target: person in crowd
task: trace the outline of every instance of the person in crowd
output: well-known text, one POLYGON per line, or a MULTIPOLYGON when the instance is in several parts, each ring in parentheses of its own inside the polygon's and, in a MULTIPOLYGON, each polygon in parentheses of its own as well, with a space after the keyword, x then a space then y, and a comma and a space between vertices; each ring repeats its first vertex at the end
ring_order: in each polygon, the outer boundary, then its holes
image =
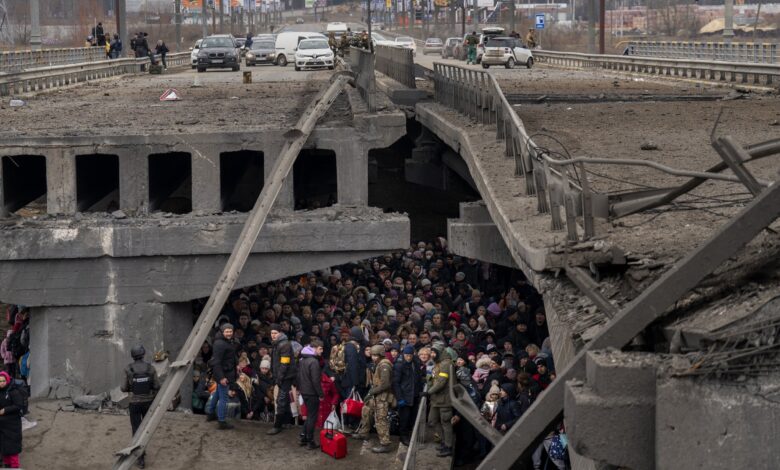
POLYGON ((288 424, 292 419, 292 415, 290 407, 290 394, 297 372, 292 344, 282 329, 281 325, 276 323, 271 325, 271 338, 273 342, 272 361, 272 372, 274 380, 275 408, 274 425, 272 429, 267 432, 268 435, 274 435, 280 433, 283 429, 283 425, 288 424))
MULTIPOLYGON (((22 412, 24 405, 24 399, 21 390, 15 385, 11 376, 6 371, 0 371, 0 454, 2 457, 3 466, 7 468, 20 468, 19 455, 22 451, 22 412)), ((143 462, 142 457, 138 462, 143 462)))
POLYGON ((430 397, 430 409, 428 417, 428 422, 434 429, 441 428, 442 443, 437 450, 437 457, 447 457, 452 455, 453 438, 452 421, 453 413, 451 403, 449 386, 450 376, 453 372, 450 356, 445 352, 443 343, 436 343, 431 349, 431 354, 435 363, 429 382, 428 389, 423 395, 430 397))
POLYGON ((120 57, 122 53, 123 47, 122 41, 118 34, 114 34, 113 38, 110 43, 109 50, 109 59, 116 59, 120 57))
POLYGON ((215 338, 212 359, 212 365, 214 378, 217 383, 216 388, 216 416, 209 414, 209 419, 213 420, 215 417, 218 421, 218 429, 222 430, 231 429, 234 426, 226 421, 228 401, 229 401, 228 392, 231 384, 236 382, 237 378, 237 355, 236 357, 237 346, 233 338, 234 327, 229 323, 223 323, 220 327, 220 334, 215 338))
MULTIPOLYGON (((152 365, 144 360, 145 350, 142 345, 136 345, 131 350, 131 356, 134 361, 125 368, 125 380, 121 388, 123 392, 130 393, 129 411, 132 431, 134 436, 149 409, 160 386, 156 370, 152 365)), ((136 463, 141 468, 145 468, 145 455, 141 454, 136 463)))
POLYGON ((163 40, 158 40, 155 49, 155 54, 159 56, 163 67, 163 69, 167 69, 167 63, 166 59, 168 52, 169 54, 169 49, 163 40))
POLYGON ((368 440, 372 419, 376 428, 380 444, 371 448, 373 453, 386 453, 390 451, 390 429, 388 417, 388 412, 395 401, 392 388, 393 365, 385 356, 384 345, 373 345, 370 350, 371 358, 375 367, 372 374, 371 387, 365 398, 365 403, 359 428, 354 437, 358 439, 368 440))
POLYGON ((417 363, 419 360, 415 355, 413 346, 408 344, 404 347, 402 356, 395 361, 393 373, 393 388, 397 402, 399 417, 399 431, 401 443, 408 446, 410 441, 414 419, 419 401, 419 397, 421 393, 419 375, 420 368, 417 363))
POLYGON ((299 443, 311 450, 319 448, 314 438, 315 427, 319 411, 320 402, 325 396, 322 386, 322 371, 320 365, 320 360, 324 347, 320 340, 314 339, 301 351, 297 374, 297 386, 307 410, 307 415, 303 429, 300 436, 299 443))

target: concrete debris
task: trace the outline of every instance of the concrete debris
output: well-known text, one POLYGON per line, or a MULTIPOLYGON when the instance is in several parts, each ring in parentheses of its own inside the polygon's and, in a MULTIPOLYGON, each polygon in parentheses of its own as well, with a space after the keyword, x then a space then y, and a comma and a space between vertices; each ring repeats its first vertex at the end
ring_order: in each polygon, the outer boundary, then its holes
POLYGON ((655 142, 651 141, 645 141, 640 145, 640 149, 646 151, 659 150, 658 146, 655 142))
POLYGON ((771 121, 769 125, 772 126, 776 126, 780 125, 780 121, 776 119, 772 121, 771 121))
POLYGON ((26 102, 22 100, 16 99, 14 99, 10 101, 10 107, 21 107, 26 105, 26 102))
POLYGON ((113 218, 118 219, 123 219, 127 218, 127 216, 125 212, 121 210, 117 210, 113 212, 112 213, 113 218))
POLYGON ((122 391, 120 387, 116 387, 110 391, 109 396, 111 402, 121 408, 127 408, 129 405, 129 394, 122 391))
POLYGON ((106 398, 105 394, 101 394, 97 395, 83 395, 73 398, 73 404, 78 408, 90 410, 98 410, 102 407, 103 402, 106 398))
POLYGON ((61 411, 68 412, 74 412, 76 411, 76 407, 74 405, 70 404, 64 404, 59 407, 60 412, 61 411))
POLYGON ((85 394, 85 390, 78 386, 67 383, 64 379, 57 379, 55 378, 50 380, 50 387, 48 397, 50 399, 64 399, 71 398, 85 394))

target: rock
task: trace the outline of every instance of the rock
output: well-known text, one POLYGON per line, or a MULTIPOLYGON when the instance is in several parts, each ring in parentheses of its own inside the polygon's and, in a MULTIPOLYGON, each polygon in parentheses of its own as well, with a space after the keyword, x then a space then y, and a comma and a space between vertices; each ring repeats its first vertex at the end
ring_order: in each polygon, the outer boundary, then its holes
POLYGON ((776 118, 775 120, 771 121, 769 125, 772 126, 776 126, 780 125, 780 120, 779 122, 776 118))
POLYGON ((76 410, 75 406, 71 404, 72 405, 66 405, 68 404, 64 405, 61 405, 59 409, 62 411, 69 412, 75 412, 76 410))
POLYGON ((123 219, 127 218, 127 216, 125 212, 121 210, 117 210, 113 212, 112 211, 112 216, 116 219, 123 219))
POLYGON ((640 145, 640 149, 643 150, 648 151, 655 150, 659 150, 658 146, 655 142, 651 141, 645 141, 640 145))
POLYGON ((59 379, 55 378, 50 380, 50 388, 48 396, 49 399, 66 399, 84 395, 85 391, 81 387, 70 384, 64 379, 59 379))
POLYGON ((106 397, 105 394, 100 394, 98 395, 82 395, 77 397, 73 399, 73 404, 78 408, 92 410, 98 410, 101 406, 106 397))
POLYGON ((121 387, 116 387, 109 392, 109 396, 112 403, 113 403, 121 408, 126 408, 129 404, 129 394, 125 392, 121 391, 121 387))

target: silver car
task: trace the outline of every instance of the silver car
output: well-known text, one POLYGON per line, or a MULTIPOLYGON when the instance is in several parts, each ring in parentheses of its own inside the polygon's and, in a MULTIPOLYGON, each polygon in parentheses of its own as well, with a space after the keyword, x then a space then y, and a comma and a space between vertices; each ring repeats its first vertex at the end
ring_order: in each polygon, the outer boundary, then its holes
POLYGON ((441 39, 437 38, 428 38, 425 42, 423 48, 423 54, 427 55, 428 53, 441 54, 443 48, 443 44, 441 39))

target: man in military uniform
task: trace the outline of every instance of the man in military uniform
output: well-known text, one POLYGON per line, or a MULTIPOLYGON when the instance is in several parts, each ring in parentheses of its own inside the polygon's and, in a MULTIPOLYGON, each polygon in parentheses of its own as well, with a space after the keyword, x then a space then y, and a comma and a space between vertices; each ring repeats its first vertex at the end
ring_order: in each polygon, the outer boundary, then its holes
POLYGON ((350 40, 347 34, 348 33, 343 33, 340 41, 339 48, 342 54, 343 55, 347 53, 349 49, 350 45, 350 40))
POLYGON ((272 360, 272 372, 274 381, 276 398, 275 399, 275 410, 274 425, 272 429, 266 432, 269 435, 274 435, 281 432, 284 424, 288 424, 292 419, 290 404, 290 393, 292 385, 297 375, 297 370, 292 345, 288 338, 283 332, 279 324, 271 324, 271 338, 273 343, 272 360))
POLYGON ((392 389, 392 378, 393 364, 385 357, 385 349, 383 345, 376 345, 371 347, 371 357, 376 366, 372 379, 372 385, 364 400, 365 404, 362 411, 362 419, 357 433, 352 436, 357 439, 368 440, 368 434, 371 428, 371 419, 373 418, 379 439, 379 444, 371 449, 373 453, 386 453, 390 451, 390 428, 388 416, 389 408, 393 406, 394 396, 392 389))
POLYGON ((452 372, 452 362, 449 354, 447 354, 443 343, 435 343, 431 349, 435 364, 431 375, 428 379, 428 389, 423 395, 428 397, 430 401, 430 408, 428 416, 428 425, 434 428, 441 427, 442 442, 437 449, 437 456, 442 457, 452 456, 453 438, 452 418, 453 414, 450 396, 450 376, 452 372))
POLYGON ((332 31, 328 33, 328 44, 331 49, 335 55, 337 52, 338 47, 337 46, 337 41, 335 35, 336 34, 332 31))
MULTIPOLYGON (((160 386, 156 370, 152 365, 144 360, 145 350, 142 345, 137 345, 131 349, 131 356, 134 361, 125 368, 125 381, 121 388, 123 392, 130 393, 129 411, 131 424, 133 434, 134 436, 143 419, 150 407, 160 386)), ((145 468, 145 455, 141 455, 136 462, 139 468, 145 468)))
POLYGON ((479 39, 475 31, 472 31, 472 33, 466 37, 465 44, 467 47, 467 58, 466 63, 476 65, 477 61, 477 47, 479 39))
POLYGON ((528 49, 532 49, 536 47, 536 41, 534 33, 534 29, 529 29, 529 30, 525 38, 526 45, 528 49))

